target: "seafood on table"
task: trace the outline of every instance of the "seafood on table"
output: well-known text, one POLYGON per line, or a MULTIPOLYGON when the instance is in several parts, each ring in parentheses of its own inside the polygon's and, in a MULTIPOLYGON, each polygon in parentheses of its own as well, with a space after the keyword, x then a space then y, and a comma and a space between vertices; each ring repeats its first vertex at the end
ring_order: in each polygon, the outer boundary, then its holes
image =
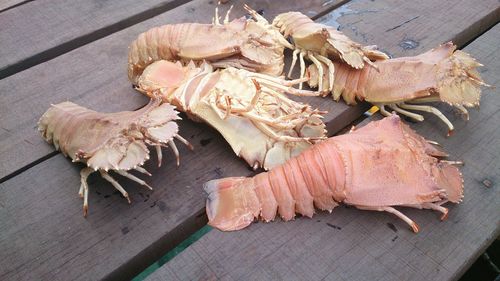
POLYGON ((254 19, 239 18, 229 22, 229 10, 221 25, 217 10, 212 24, 184 23, 153 28, 139 35, 129 48, 129 78, 139 91, 149 96, 161 96, 163 100, 176 106, 193 120, 207 123, 219 131, 228 142, 236 154, 241 157, 254 169, 262 167, 268 169, 283 163, 319 140, 325 138, 325 126, 321 119, 324 113, 309 106, 289 99, 284 93, 302 96, 316 96, 316 92, 297 89, 292 86, 304 82, 307 78, 288 81, 278 76, 282 73, 284 64, 283 53, 285 47, 292 47, 288 41, 265 19, 250 8, 245 6, 254 19))
POLYGON ((166 60, 160 60, 148 65, 138 80, 137 89, 148 96, 159 96, 166 102, 175 105, 177 109, 184 112, 193 120, 206 122, 219 131, 228 142, 236 154, 241 157, 254 169, 261 167, 268 169, 281 164, 308 148, 314 143, 326 138, 325 126, 321 119, 324 112, 313 109, 309 106, 289 99, 284 93, 299 95, 315 95, 314 92, 296 89, 291 86, 304 80, 287 80, 267 75, 230 67, 225 69, 214 70, 211 64, 203 63, 197 66, 193 61, 185 66, 178 62, 174 63, 166 60))
POLYGON ((161 100, 153 99, 145 106, 138 110, 113 113, 102 113, 91 110, 70 102, 64 102, 53 105, 45 112, 39 121, 39 130, 46 141, 52 144, 66 156, 71 158, 73 162, 82 162, 87 166, 80 171, 81 183, 79 194, 83 199, 83 213, 86 217, 88 210, 88 196, 89 188, 86 180, 91 173, 98 171, 103 178, 110 183, 131 203, 128 193, 112 176, 109 172, 111 170, 116 173, 151 189, 147 183, 129 172, 133 170, 151 176, 149 172, 141 166, 150 158, 148 146, 155 146, 158 156, 158 163, 160 167, 162 160, 162 147, 170 147, 177 158, 177 165, 179 165, 179 152, 174 142, 174 138, 191 148, 190 144, 178 134, 178 126, 175 121, 180 119, 173 106, 165 103, 160 105, 161 100))
POLYGON ((423 209, 430 209, 440 212, 442 221, 448 214, 448 209, 442 206, 446 202, 459 203, 463 197, 463 181, 461 173, 454 165, 460 163, 438 159, 448 155, 434 146, 432 142, 425 139, 412 130, 395 114, 378 121, 374 121, 347 134, 330 138, 313 146, 298 156, 271 170, 249 178, 237 177, 218 179, 207 182, 203 187, 208 195, 206 210, 210 225, 225 231, 238 230, 247 227, 258 217, 267 222, 274 220, 277 214, 285 221, 293 220, 297 213, 310 218, 315 212, 315 208, 332 212, 340 203, 351 205, 363 210, 385 211, 395 215, 407 223, 415 233, 419 231, 417 224, 394 207, 401 206, 423 209))
POLYGON ((417 56, 389 59, 387 55, 377 50, 375 46, 366 46, 356 43, 334 28, 313 21, 299 12, 289 12, 278 15, 272 23, 286 36, 293 38, 294 50, 289 77, 299 54, 301 68, 300 77, 310 77, 309 86, 317 89, 324 95, 330 93, 337 102, 341 96, 347 104, 355 104, 357 100, 365 100, 378 106, 386 117, 390 115, 385 107, 418 121, 423 121, 424 117, 414 111, 428 112, 434 114, 448 126, 448 135, 453 132, 454 126, 445 115, 433 106, 420 104, 430 102, 444 102, 455 108, 468 119, 468 112, 466 108, 479 106, 481 90, 480 86, 490 86, 483 82, 476 68, 482 66, 468 54, 459 50, 450 42, 417 56), (305 67, 304 57, 313 62, 309 67, 305 67))
POLYGON ((334 63, 336 73, 332 84, 327 76, 323 74, 322 79, 316 65, 308 66, 309 85, 316 88, 320 80, 324 81, 322 86, 325 91, 331 92, 334 99, 338 101, 341 96, 347 104, 355 104, 356 100, 367 101, 379 107, 382 114, 386 116, 390 115, 386 108, 390 110, 409 117, 417 121, 423 121, 424 117, 414 111, 430 112, 441 119, 448 126, 448 136, 453 132, 454 126, 444 114, 435 107, 421 103, 436 102, 444 102, 455 108, 468 119, 467 107, 479 107, 481 92, 481 86, 489 86, 483 82, 476 68, 482 65, 465 52, 456 50, 456 46, 449 42, 422 54, 412 57, 403 57, 372 62, 376 67, 367 67, 358 70, 341 63, 334 63))
MULTIPOLYGON (((376 50, 376 46, 364 46, 355 42, 335 28, 314 21, 305 15, 299 12, 288 12, 277 15, 273 21, 272 25, 280 29, 284 36, 293 40, 293 50, 292 63, 289 70, 288 76, 290 76, 295 65, 298 57, 300 58, 300 77, 306 76, 304 58, 313 61, 322 77, 324 73, 332 82, 335 68, 331 60, 335 60, 343 62, 355 69, 362 69, 366 64, 373 65, 372 61, 377 60, 381 60, 390 58, 384 53, 376 50), (325 69, 322 64, 327 66, 325 69)), ((323 81, 319 79, 319 89, 323 90, 323 81)))
POLYGON ((273 27, 268 21, 250 8, 245 6, 248 12, 252 15, 254 19, 247 19, 243 17, 229 21, 230 8, 227 13, 221 25, 217 10, 212 24, 188 23, 174 24, 155 27, 139 35, 137 39, 129 45, 128 62, 128 77, 133 84, 137 86, 137 80, 148 65, 158 60, 179 61, 186 65, 189 61, 200 62, 205 61, 217 68, 232 67, 275 76, 281 75, 284 65, 284 47, 292 48, 291 44, 281 35, 278 29, 273 27))

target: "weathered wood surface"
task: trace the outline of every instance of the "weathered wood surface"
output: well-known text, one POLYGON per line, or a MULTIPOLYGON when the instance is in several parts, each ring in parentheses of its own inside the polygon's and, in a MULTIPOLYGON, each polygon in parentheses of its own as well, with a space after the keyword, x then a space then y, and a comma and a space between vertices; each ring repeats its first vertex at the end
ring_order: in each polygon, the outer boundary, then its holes
MULTIPOLYGON (((450 154, 452 159, 462 159, 466 164, 462 169, 465 187, 465 197, 463 203, 456 205, 448 205, 450 212, 448 220, 440 222, 435 211, 399 208, 421 226, 420 234, 413 234, 405 223, 390 214, 364 211, 342 207, 334 210, 332 214, 321 213, 312 219, 300 218, 292 222, 257 223, 239 232, 225 233, 215 230, 211 231, 151 275, 147 280, 309 280, 457 280, 475 260, 500 233, 500 126, 500 98, 498 90, 489 90, 484 94, 480 111, 471 111, 470 122, 465 122, 443 105, 439 106, 457 127, 456 134, 450 138, 444 138, 445 130, 439 131, 431 124, 439 121, 434 116, 426 115, 427 122, 411 125, 420 133, 429 139, 439 141, 450 154)), ((480 69, 481 75, 490 83, 500 86, 500 25, 497 25, 464 49, 486 65, 480 69)))
MULTIPOLYGON (((154 161, 146 166, 155 174, 150 181, 157 189, 151 193, 128 181, 120 179, 134 200, 132 207, 115 194, 110 185, 95 177, 91 177, 90 214, 86 220, 81 217, 81 202, 76 194, 79 184, 79 168, 59 154, 0 184, 0 252, 5 253, 0 256, 0 279, 97 279, 106 278, 125 279, 137 273, 207 221, 204 215, 204 199, 201 190, 202 183, 216 177, 251 174, 242 160, 236 159, 226 143, 208 126, 181 121, 181 133, 196 145, 195 153, 181 149, 182 167, 176 170, 170 159, 160 170, 154 167, 154 161)), ((131 90, 125 75, 126 47, 139 33, 155 25, 204 19, 211 14, 204 1, 195 1, 152 19, 82 47, 50 61, 0 81, 2 102, 0 107, 2 127, 0 141, 3 177, 51 153, 52 148, 39 138, 35 125, 37 119, 46 109, 49 103, 56 103, 68 99, 96 110, 115 111, 136 108, 144 104, 146 99, 131 90)), ((453 26, 435 26, 431 21, 426 28, 430 32, 445 34, 459 34, 461 29, 453 26)), ((314 100, 339 111, 339 116, 357 108, 346 110, 343 104, 335 104, 326 99, 314 100)), ((389 32, 373 40, 381 45, 390 45, 394 40, 389 32)), ((361 41, 363 30, 357 30, 357 35, 346 29, 347 34, 361 41)), ((291 9, 289 5, 279 7, 284 10, 291 9)), ((439 42, 426 42, 433 45, 439 42)))
MULTIPOLYGON (((0 17, 0 79, 37 64, 48 60, 93 41, 160 14, 184 3, 190 0, 121 1, 117 0, 109 1, 77 1, 51 0, 49 1, 33 1, 3 12, 0 17)), ((262 9, 267 10, 269 15, 274 15, 287 9, 298 9, 315 16, 317 12, 336 4, 339 0, 331 1, 314 0, 310 2, 307 8, 299 1, 292 0, 283 2, 284 5, 273 5, 268 1, 249 1, 262 9)), ((183 13, 190 22, 197 21, 207 22, 209 13, 212 16, 217 0, 204 0, 195 2, 190 8, 197 9, 202 13, 183 13)), ((164 18, 155 24, 173 22, 164 18)), ((232 1, 237 5, 241 5, 241 1, 232 1)), ((229 4, 222 6, 227 8, 229 4)))
POLYGON ((23 4, 28 1, 22 0, 4 0, 0 2, 0 12, 2 12, 8 9, 11 9, 17 6, 19 6, 23 4))
POLYGON ((117 0, 109 1, 77 1, 52 0, 48 1, 32 1, 5 11, 0 14, 0 26, 2 26, 0 33, 0 79, 38 63, 42 62, 87 43, 164 12, 190 0, 160 0, 143 2, 139 1, 121 1, 117 0))
MULTIPOLYGON (((166 13, 97 41, 45 63, 39 65, 0 81, 1 96, 0 111, 2 115, 0 122, 0 159, 4 160, 0 165, 0 179, 15 173, 36 160, 43 159, 53 151, 39 136, 34 124, 47 108, 49 103, 55 103, 65 100, 69 100, 97 110, 113 111, 134 109, 145 103, 145 99, 137 95, 129 86, 125 73, 127 46, 140 33, 151 27, 162 24, 194 21, 209 22, 215 4, 204 1, 195 1, 175 9, 176 12, 166 13)), ((477 29, 484 29, 492 20, 484 21, 491 15, 492 5, 498 10, 495 1, 489 0, 476 4, 465 1, 458 3, 463 8, 451 14, 440 10, 427 8, 425 22, 414 20, 403 25, 406 31, 405 36, 400 33, 400 28, 393 28, 411 18, 406 11, 417 11, 421 7, 431 7, 433 2, 395 4, 391 1, 386 0, 386 8, 379 9, 377 13, 370 9, 370 5, 381 2, 364 1, 345 5, 337 13, 330 14, 329 20, 322 20, 328 23, 341 23, 340 29, 360 42, 370 44, 376 43, 383 49, 394 55, 414 54, 415 50, 400 46, 406 37, 419 38, 418 50, 422 51, 443 42, 438 35, 458 41, 467 41, 473 38, 470 34, 462 35, 474 25, 477 29), (430 34, 424 38, 413 34, 412 30, 421 34, 430 34), (441 25, 447 21, 454 24, 441 25), (469 9, 475 12, 469 15, 469 9), (456 18, 463 19, 455 23, 456 18), (480 6, 483 10, 477 11, 480 6)), ((277 13, 291 9, 300 10, 311 16, 315 13, 321 12, 321 1, 315 1, 306 8, 298 6, 303 1, 293 1, 283 5, 271 5, 266 1, 249 2, 257 9, 264 8, 264 13, 271 18, 277 13)), ((337 105, 314 98, 313 104, 333 112, 341 112, 342 121, 352 121, 360 112, 359 108, 347 108, 342 104, 337 105)), ((333 126, 341 122, 329 122, 329 129, 334 131, 340 128, 333 126)), ((235 15, 242 15, 241 9, 235 9, 235 15)), ((243 1, 234 1, 237 8, 243 1)), ((327 120, 334 120, 332 115, 327 120)))
MULTIPOLYGON (((77 196, 80 168, 58 154, 0 184, 0 253, 0 280, 47 279, 126 279, 138 273, 205 223, 203 194, 200 188, 204 181, 222 176, 247 175, 251 172, 243 161, 236 158, 230 148, 215 131, 206 126, 187 121, 180 121, 181 133, 196 146, 196 152, 190 152, 181 147, 181 168, 175 169, 171 155, 161 170, 155 167, 155 160, 146 166, 154 175, 150 182, 157 189, 151 193, 126 180, 120 179, 134 201, 131 207, 115 193, 112 187, 96 176, 90 179, 90 211, 87 220, 81 216, 81 201, 77 196)), ((37 119, 49 104, 68 99, 92 108, 114 111, 139 107, 147 101, 131 89, 125 75, 126 45, 147 28, 164 23, 167 19, 176 22, 189 21, 193 14, 206 16, 212 12, 200 10, 198 5, 187 4, 133 28, 103 39, 4 80, 11 80, 19 75, 33 79, 33 83, 26 92, 21 79, 11 85, 19 88, 15 89, 18 96, 10 95, 11 106, 18 106, 17 110, 8 112, 17 114, 18 122, 27 129, 35 142, 40 140, 34 128, 37 119), (97 63, 104 63, 95 71, 97 63), (32 115, 26 119, 21 118, 26 114, 32 115)), ((53 149, 40 141, 39 146, 45 149, 45 156, 53 149)), ((8 106, 2 106, 2 113, 8 111, 8 106)), ((345 109, 343 104, 335 105, 345 109)), ((241 16, 242 10, 236 10, 241 16)))
POLYGON ((492 0, 471 2, 466 0, 429 1, 412 1, 408 3, 396 0, 370 1, 354 0, 320 20, 322 23, 337 27, 346 34, 355 34, 356 39, 367 44, 377 44, 381 50, 392 56, 411 56, 424 52, 438 44, 452 41, 460 47, 500 21, 500 2, 492 0), (391 37, 389 44, 378 39, 384 35, 391 37), (447 30, 442 34, 440 30, 447 30))
MULTIPOLYGON (((96 110, 110 112, 135 109, 145 104, 147 100, 132 89, 126 75, 128 45, 141 33, 152 27, 170 23, 192 22, 196 21, 208 23, 213 16, 215 5, 212 1, 197 0, 131 27, 89 44, 42 64, 36 66, 0 81, 0 113, 2 117, 0 121, 0 181, 39 159, 43 160, 54 150, 40 138, 36 128, 37 121, 50 104, 68 100, 96 110)), ((333 1, 323 7, 323 1, 313 1, 309 3, 301 1, 289 1, 288 6, 313 16, 329 10, 335 4, 343 1, 333 1)), ((287 6, 271 5, 268 1, 245 1, 258 10, 262 10, 271 17, 287 10, 287 6)), ((331 104, 330 111, 335 112, 343 118, 349 118, 349 112, 355 112, 354 116, 359 116, 359 109, 349 108, 342 104, 331 104)), ((243 1, 232 1, 236 6, 232 13, 234 17, 245 15, 243 8, 243 1)), ((230 8, 226 5, 220 11, 230 8)))

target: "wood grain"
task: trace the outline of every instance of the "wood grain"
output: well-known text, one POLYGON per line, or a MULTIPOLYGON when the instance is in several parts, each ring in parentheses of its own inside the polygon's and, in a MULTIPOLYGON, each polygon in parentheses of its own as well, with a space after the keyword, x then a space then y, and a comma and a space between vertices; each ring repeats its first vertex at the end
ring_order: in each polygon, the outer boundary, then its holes
POLYGON ((354 34, 355 39, 365 44, 375 44, 383 51, 394 57, 405 56, 412 56, 426 51, 441 43, 452 41, 461 47, 495 24, 500 21, 500 2, 492 0, 475 2, 473 3, 467 0, 425 1, 406 3, 396 0, 370 1, 356 0, 348 3, 327 16, 323 17, 320 22, 337 27, 340 31, 350 34, 354 34), (384 36, 388 37, 392 40, 379 40, 384 36))
MULTIPOLYGON (((299 218, 291 222, 256 223, 242 231, 225 233, 217 230, 212 230, 150 276, 147 280, 296 280, 457 280, 474 261, 500 233, 500 128, 500 112, 500 97, 497 90, 484 93, 481 111, 472 111, 469 122, 464 121, 445 106, 439 106, 457 127, 456 134, 450 138, 444 137, 445 130, 436 130, 437 118, 426 114, 427 122, 410 125, 426 138, 440 142, 453 158, 465 161, 465 166, 461 169, 465 180, 465 199, 460 205, 446 204, 450 209, 449 219, 441 223, 437 214, 431 211, 399 208, 421 226, 420 234, 413 234, 405 223, 389 214, 365 211, 343 207, 334 210, 332 214, 322 212, 311 219, 299 218), (486 181, 491 182, 490 187, 485 186, 486 181)), ((464 49, 486 65, 480 71, 483 78, 494 85, 500 85, 500 25, 497 25, 464 49)))
MULTIPOLYGON (((4 11, 0 19, 0 39, 0 79, 56 57, 67 52, 165 12, 190 0, 186 0, 124 1, 115 0, 109 1, 78 1, 50 0, 48 1, 35 1, 4 11)), ((316 11, 320 11, 335 5, 343 0, 328 1, 316 0, 310 2, 307 9, 303 9, 304 4, 294 0, 284 1, 281 6, 271 5, 270 1, 250 1, 249 3, 254 3, 270 16, 286 9, 300 9, 311 15, 316 15, 316 11)), ((203 15, 199 20, 206 21, 208 13, 212 16, 216 0, 205 0, 203 1, 195 1, 191 9, 199 9, 202 13, 195 13, 188 21, 198 21, 197 15, 203 15)), ((242 1, 233 1, 237 5, 241 6, 242 1)))
MULTIPOLYGON (((155 174, 150 181, 157 189, 151 194, 131 182, 120 180, 130 193, 134 201, 132 206, 115 194, 110 186, 94 176, 91 181, 90 212, 88 220, 81 218, 81 202, 76 194, 79 184, 78 166, 73 165, 59 154, 0 184, 0 221, 1 225, 0 248, 5 255, 0 256, 0 279, 72 279, 126 279, 136 274, 207 221, 203 214, 204 200, 200 185, 207 180, 224 176, 247 175, 251 173, 243 162, 235 158, 229 147, 216 132, 206 126, 186 121, 181 122, 181 132, 195 144, 196 152, 191 153, 182 148, 182 168, 176 170, 171 161, 160 169, 154 168, 154 161, 147 166, 155 174)), ((53 148, 42 142, 35 129, 35 122, 51 102, 56 103, 68 99, 93 109, 109 111, 128 110, 139 107, 147 101, 131 89, 126 79, 125 69, 126 57, 126 46, 141 32, 153 26, 165 23, 189 21, 208 17, 209 9, 200 1, 187 4, 147 21, 82 47, 50 61, 0 81, 2 92, 0 105, 2 132, 0 136, 2 167, 14 171, 29 164, 33 160, 50 154, 53 148)), ((346 112, 344 104, 334 104, 327 99, 315 99, 331 108, 337 108, 340 116, 346 112)), ((439 29, 429 24, 429 30, 444 34, 461 32, 457 30, 439 29)), ((381 33, 378 42, 391 42, 391 37, 381 33)), ((279 9, 289 9, 286 5, 279 9)))
MULTIPOLYGON (((0 113, 2 117, 0 121, 0 160, 0 182, 13 176, 43 159, 53 151, 52 147, 43 142, 36 129, 37 120, 51 104, 69 100, 95 110, 111 112, 138 108, 146 103, 146 99, 131 88, 126 72, 128 45, 141 33, 152 27, 164 24, 197 21, 207 23, 211 21, 215 5, 213 1, 197 0, 97 41, 0 81, 0 113)), ((287 6, 272 5, 267 1, 246 1, 257 10, 263 10, 264 14, 272 17, 290 7, 313 16, 323 13, 342 1, 330 1, 328 5, 324 5, 323 1, 311 1, 307 3, 300 1, 289 1, 287 6)), ((233 16, 238 17, 246 14, 243 8, 243 0, 234 2, 233 16)), ((334 105, 330 111, 345 114, 346 105, 334 105)), ((347 113, 358 110, 349 107, 347 113)), ((229 8, 226 4, 222 9, 222 13, 229 8)))
POLYGON ((11 75, 88 43, 159 14, 189 1, 190 0, 164 0, 148 1, 144 3, 136 1, 77 1, 52 0, 48 1, 32 1, 2 12, 0 19, 0 24, 2 28, 0 32, 0 79, 11 75))
MULTIPOLYGON (((69 100, 97 110, 110 111, 128 110, 140 107, 146 101, 129 87, 125 72, 127 46, 140 33, 151 27, 162 24, 192 21, 209 22, 215 4, 205 1, 195 1, 177 8, 175 13, 166 13, 97 41, 45 63, 0 81, 0 112, 2 116, 0 123, 0 159, 5 160, 0 163, 0 182, 13 176, 45 158, 53 151, 38 135, 35 126, 36 122, 51 103, 69 100)), ((340 24, 340 29, 356 40, 368 44, 377 44, 384 50, 396 56, 413 54, 417 51, 423 51, 445 41, 438 36, 465 41, 473 39, 469 34, 463 35, 464 31, 476 27, 479 31, 490 25, 492 10, 498 11, 498 4, 493 0, 483 1, 478 5, 462 1, 459 5, 465 9, 453 10, 454 14, 445 13, 440 10, 428 8, 435 4, 425 2, 397 5, 391 1, 386 2, 387 7, 374 10, 369 7, 375 2, 363 1, 345 5, 335 13, 323 18, 323 22, 331 24, 340 24), (412 30, 420 34, 427 33, 428 37, 420 38, 417 50, 400 47, 404 38, 413 36, 412 30), (421 7, 426 7, 426 21, 413 20, 398 28, 392 28, 414 17, 415 13, 407 17, 407 12, 416 11, 421 7), (396 9, 388 9, 391 5, 401 10, 390 15, 396 9), (452 23, 448 25, 441 25, 447 21, 452 23), (405 33, 400 32, 404 27, 405 33), (475 11, 469 14, 469 10, 475 11)), ((302 1, 292 1, 284 5, 270 5, 269 0, 248 2, 258 10, 264 9, 264 14, 271 19, 275 14, 292 9, 302 11, 311 16, 327 10, 337 3, 328 1, 326 6, 322 7, 322 1, 310 1, 309 6, 300 8, 302 1)), ((333 116, 326 118, 330 132, 337 131, 348 122, 355 119, 365 107, 347 109, 343 104, 335 105, 326 101, 315 99, 309 99, 313 105, 330 111, 333 116), (343 122, 328 122, 338 115, 343 122)), ((233 1, 236 7, 234 15, 242 15, 241 1, 233 1)), ((450 7, 439 7, 445 10, 455 7, 450 7)))
MULTIPOLYGON (((82 218, 81 201, 77 196, 80 166, 74 165, 60 153, 30 168, 11 179, 0 184, 0 253, 0 280, 52 279, 71 280, 101 279, 128 280, 206 223, 203 206, 204 198, 200 188, 203 182, 218 177, 236 175, 248 175, 252 173, 243 161, 235 157, 229 146, 215 131, 206 126, 185 120, 180 122, 181 134, 194 144, 196 151, 190 152, 181 147, 181 169, 174 168, 171 154, 165 156, 167 164, 158 169, 154 160, 146 166, 154 175, 149 182, 157 189, 152 193, 127 180, 119 179, 134 201, 131 207, 110 186, 96 176, 91 177, 90 211, 88 219, 82 218)), ((198 1, 175 9, 149 21, 88 45, 0 82, 16 78, 11 85, 18 95, 10 94, 8 98, 11 106, 19 106, 18 110, 9 110, 9 106, 3 103, 1 111, 17 115, 12 124, 25 127, 33 142, 42 149, 41 156, 50 154, 53 148, 42 142, 35 129, 36 120, 49 104, 69 99, 94 109, 112 111, 137 108, 145 103, 146 99, 132 90, 126 78, 125 68, 126 58, 126 46, 141 32, 151 27, 167 22, 179 22, 188 21, 193 17, 206 19, 213 9, 199 7, 205 1, 198 1), (26 89, 24 81, 32 81, 26 89)), ((11 162, 22 155, 35 160, 38 156, 23 153, 20 146, 10 158, 2 158, 11 162)), ((244 11, 236 9, 235 13, 242 15, 244 11)), ((269 6, 269 13, 276 10, 269 6)), ((339 103, 340 108, 347 108, 339 103)))
POLYGON ((34 0, 4 0, 0 2, 0 13, 5 11, 9 9, 11 9, 24 4, 34 0))

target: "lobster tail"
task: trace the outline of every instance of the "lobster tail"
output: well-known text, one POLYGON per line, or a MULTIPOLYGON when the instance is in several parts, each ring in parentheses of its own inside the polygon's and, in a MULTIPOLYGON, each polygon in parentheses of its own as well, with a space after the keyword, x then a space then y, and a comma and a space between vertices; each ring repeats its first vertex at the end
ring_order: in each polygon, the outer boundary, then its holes
POLYGON ((243 228, 260 216, 265 221, 274 220, 277 212, 284 221, 292 220, 297 213, 310 217, 314 214, 314 208, 331 211, 340 203, 352 205, 360 209, 390 212, 403 220, 416 232, 420 231, 417 224, 394 207, 403 206, 435 210, 442 213, 441 219, 445 219, 449 210, 441 205, 449 201, 456 203, 460 202, 463 196, 463 179, 458 169, 452 165, 460 162, 439 160, 447 154, 432 146, 431 142, 416 133, 394 113, 392 116, 369 124, 348 134, 331 138, 314 146, 282 165, 252 178, 230 178, 211 181, 204 186, 208 194, 207 209, 209 224, 221 230, 237 230, 243 228))
POLYGON ((258 217, 260 210, 260 204, 256 194, 252 185, 252 178, 232 177, 228 178, 212 180, 204 184, 204 191, 208 194, 206 206, 206 211, 210 225, 224 231, 230 231, 239 230, 244 228, 253 222, 254 218, 258 217))

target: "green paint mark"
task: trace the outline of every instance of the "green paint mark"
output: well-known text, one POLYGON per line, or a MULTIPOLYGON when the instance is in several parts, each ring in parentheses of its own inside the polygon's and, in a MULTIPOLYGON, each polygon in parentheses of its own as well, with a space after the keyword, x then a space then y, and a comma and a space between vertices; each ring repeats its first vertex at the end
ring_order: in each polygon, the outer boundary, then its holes
POLYGON ((206 225, 175 247, 175 248, 168 252, 156 262, 151 265, 142 272, 132 279, 132 281, 141 281, 148 277, 152 273, 166 263, 172 259, 183 251, 192 244, 194 243, 207 233, 212 230, 212 227, 206 225))

